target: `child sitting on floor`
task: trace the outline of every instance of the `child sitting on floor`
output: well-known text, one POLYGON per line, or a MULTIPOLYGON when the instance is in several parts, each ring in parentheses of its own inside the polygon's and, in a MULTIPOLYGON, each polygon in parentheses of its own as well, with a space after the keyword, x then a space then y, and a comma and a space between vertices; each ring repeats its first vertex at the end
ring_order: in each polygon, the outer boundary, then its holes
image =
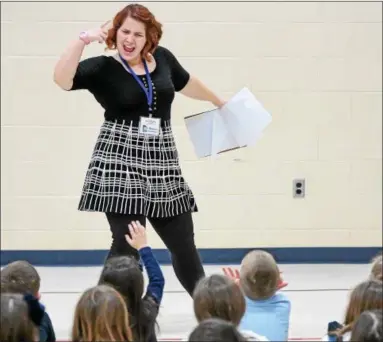
POLYGON ((162 271, 149 246, 147 241, 146 230, 139 222, 133 222, 130 226, 130 236, 126 236, 128 243, 138 251, 143 262, 148 275, 149 281, 144 297, 144 278, 140 268, 139 264, 135 258, 126 256, 112 257, 107 261, 101 274, 99 284, 106 284, 112 286, 121 293, 126 302, 129 314, 129 318, 133 334, 134 341, 147 342, 157 342, 155 330, 156 320, 162 300, 165 282, 162 271))
POLYGON ((291 308, 291 302, 284 294, 278 291, 280 283, 280 274, 279 269, 272 255, 267 252, 258 250, 255 250, 248 253, 241 262, 239 285, 242 289, 245 295, 246 301, 246 310, 239 327, 244 330, 252 330, 259 334, 264 336, 271 341, 287 341, 288 339, 291 308))
MULTIPOLYGON (((199 323, 210 318, 217 318, 222 319, 233 324, 234 324, 237 328, 245 312, 245 299, 243 293, 234 280, 223 275, 214 274, 199 281, 193 295, 195 317, 199 323)), ((268 341, 268 339, 258 334, 258 332, 253 329, 239 329, 239 331, 247 340, 254 341, 268 341)))
POLYGON ((344 320, 342 324, 335 321, 330 322, 328 325, 328 333, 323 337, 322 341, 334 341, 338 342, 351 340, 351 332, 355 323, 363 312, 370 310, 379 310, 383 309, 383 290, 381 281, 373 280, 368 280, 359 284, 352 290, 346 311, 344 320))
MULTIPOLYGON (((36 269, 27 261, 15 261, 5 266, 1 271, 1 293, 12 293, 25 295, 29 294, 40 300, 40 277, 36 269)), ((50 317, 45 311, 39 329, 40 342, 55 342, 56 340, 55 332, 50 317)))
POLYGON ((123 341, 128 342, 134 342, 128 316, 126 304, 120 293, 112 287, 103 285, 90 288, 83 293, 77 303, 74 316, 72 331, 72 342, 119 342, 123 341))
POLYGON ((44 315, 44 307, 38 303, 37 299, 31 295, 24 295, 17 293, 2 293, 1 295, 0 328, 0 342, 30 342, 39 340, 39 332, 38 328, 44 315))

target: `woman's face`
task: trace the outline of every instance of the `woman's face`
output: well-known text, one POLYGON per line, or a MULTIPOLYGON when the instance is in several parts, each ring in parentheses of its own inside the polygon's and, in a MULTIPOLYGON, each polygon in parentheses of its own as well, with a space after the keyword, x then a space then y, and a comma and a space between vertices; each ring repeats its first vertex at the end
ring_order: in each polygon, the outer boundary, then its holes
POLYGON ((145 24, 134 19, 128 16, 117 32, 117 47, 118 51, 122 57, 124 59, 128 62, 138 62, 141 58, 140 54, 146 43, 146 29, 145 24))

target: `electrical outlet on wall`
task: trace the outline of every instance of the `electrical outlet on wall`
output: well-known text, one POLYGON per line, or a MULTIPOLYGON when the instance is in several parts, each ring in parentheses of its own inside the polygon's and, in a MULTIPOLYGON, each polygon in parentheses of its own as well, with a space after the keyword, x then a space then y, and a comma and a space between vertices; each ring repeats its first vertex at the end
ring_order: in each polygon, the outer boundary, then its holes
POLYGON ((299 179, 294 179, 293 182, 293 197, 296 198, 304 198, 305 196, 305 179, 301 179, 303 178, 299 179))

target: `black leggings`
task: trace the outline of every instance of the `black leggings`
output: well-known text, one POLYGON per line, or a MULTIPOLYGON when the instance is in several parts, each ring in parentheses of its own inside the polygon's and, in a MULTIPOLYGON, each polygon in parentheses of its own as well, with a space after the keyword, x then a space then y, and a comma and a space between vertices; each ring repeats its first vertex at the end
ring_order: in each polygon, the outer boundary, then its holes
MULTIPOLYGON (((173 266, 176 275, 178 279, 187 292, 192 296, 195 286, 199 279, 205 276, 204 270, 194 241, 194 228, 191 211, 177 216, 164 218, 147 218, 170 252, 173 266)), ((129 231, 128 224, 133 221, 140 221, 145 227, 146 221, 146 217, 139 215, 125 215, 121 214, 107 213, 106 215, 110 225, 113 241, 107 259, 116 256, 120 256, 124 255, 133 256, 139 259, 138 252, 127 243, 125 236, 129 231)))

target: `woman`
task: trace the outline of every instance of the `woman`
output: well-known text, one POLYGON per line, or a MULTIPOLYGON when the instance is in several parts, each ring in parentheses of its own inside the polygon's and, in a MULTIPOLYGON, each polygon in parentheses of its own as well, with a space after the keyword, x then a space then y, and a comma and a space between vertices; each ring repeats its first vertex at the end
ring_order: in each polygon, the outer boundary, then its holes
POLYGON ((198 210, 193 194, 181 173, 177 151, 170 123, 172 102, 176 92, 198 100, 209 101, 219 108, 225 103, 184 69, 170 51, 158 45, 162 34, 162 26, 148 9, 141 5, 132 4, 127 6, 116 15, 110 29, 105 25, 99 29, 82 32, 61 57, 55 68, 54 81, 65 90, 85 89, 91 92, 105 110, 104 121, 88 168, 78 210, 104 212, 110 224, 113 240, 108 256, 135 255, 138 259, 138 254, 125 240, 129 222, 139 220, 143 226, 147 218, 170 252, 175 273, 184 288, 191 295, 198 280, 205 275, 194 241, 192 213, 198 210), (108 49, 117 49, 116 56, 97 56, 79 62, 84 49, 90 42, 106 42, 108 49))

